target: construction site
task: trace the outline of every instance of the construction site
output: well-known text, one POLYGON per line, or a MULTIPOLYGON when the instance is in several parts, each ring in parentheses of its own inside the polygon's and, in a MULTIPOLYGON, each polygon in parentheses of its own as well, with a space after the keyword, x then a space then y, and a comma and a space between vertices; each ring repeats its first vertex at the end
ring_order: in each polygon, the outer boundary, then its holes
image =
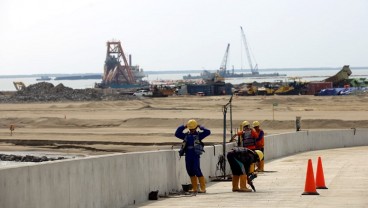
POLYGON ((345 168, 348 163, 352 168, 365 169, 365 163, 367 139, 367 96, 306 96, 235 96, 231 102, 232 110, 225 113, 230 96, 173 96, 165 98, 148 98, 120 101, 106 101, 13 103, 1 104, 0 132, 2 157, 20 161, 11 167, 5 166, 0 167, 0 182, 1 186, 0 207, 80 207, 86 205, 90 207, 171 207, 180 204, 184 207, 197 207, 199 203, 205 206, 236 207, 249 202, 258 207, 304 207, 321 205, 343 207, 349 206, 364 207, 367 203, 367 197, 363 190, 366 186, 364 171, 359 171, 353 174, 345 168), (224 152, 230 151, 236 143, 228 141, 245 118, 250 121, 259 120, 265 132, 265 171, 254 180, 255 192, 248 193, 232 192, 230 180, 214 180, 229 175, 231 168, 227 166, 224 173, 220 165, 228 162, 219 163, 224 156, 224 152), (203 141, 205 145, 205 152, 201 157, 201 167, 207 182, 207 193, 194 195, 184 192, 182 187, 190 181, 186 173, 184 158, 180 159, 178 152, 182 141, 174 137, 174 130, 185 122, 191 117, 211 130, 211 135, 203 141), (317 157, 322 157, 323 161, 327 190, 315 190, 314 179, 306 178, 308 159, 312 159, 315 166, 317 157), (9 152, 32 154, 32 152, 62 155, 63 159, 55 161, 42 157, 31 163, 21 161, 23 157, 13 156, 9 152), (301 130, 295 131, 295 116, 301 117, 301 130), (347 191, 356 196, 352 201, 342 200, 347 191), (156 193, 156 200, 149 200, 150 193, 156 193), (319 195, 301 195, 305 192, 319 193, 319 195), (232 124, 229 118, 232 111, 232 124), (351 183, 358 178, 360 182, 351 183), (224 117, 227 123, 224 129, 224 117))
MULTIPOLYGON (((225 160, 221 159, 236 144, 229 139, 239 130, 239 123, 258 120, 265 131, 265 159, 267 172, 259 175, 254 184, 256 188, 253 193, 240 197, 246 201, 257 199, 254 203, 261 207, 291 207, 300 202, 303 207, 320 203, 322 198, 328 198, 330 204, 334 204, 338 199, 327 192, 320 191, 321 197, 317 199, 299 197, 303 192, 306 158, 315 156, 323 149, 327 168, 326 181, 333 195, 340 196, 344 194, 335 187, 347 186, 348 180, 335 180, 334 175, 351 176, 348 172, 340 173, 346 164, 339 163, 338 155, 345 155, 349 147, 356 147, 350 154, 355 155, 350 161, 357 161, 364 157, 364 147, 357 147, 367 145, 367 95, 364 90, 363 82, 348 82, 352 70, 346 65, 335 75, 320 82, 302 83, 295 79, 292 83, 247 83, 236 85, 227 83, 225 78, 216 73, 202 83, 180 83, 173 87, 146 84, 138 75, 144 70, 132 66, 131 58, 125 58, 120 42, 108 42, 102 82, 94 88, 79 89, 43 82, 27 86, 20 82, 14 82, 17 92, 0 92, 1 113, 0 118, 0 161, 8 163, 0 168, 1 182, 0 207, 109 207, 172 206, 180 201, 191 207, 204 203, 208 206, 240 207, 234 200, 217 202, 219 196, 238 198, 231 190, 231 184, 224 178, 232 173, 225 160), (189 182, 184 161, 178 154, 182 141, 174 137, 174 132, 177 127, 186 123, 189 118, 197 119, 198 123, 210 129, 212 134, 204 140, 205 152, 201 157, 201 164, 208 185, 208 195, 189 195, 181 188, 189 182), (362 90, 349 93, 334 92, 329 95, 351 95, 347 96, 317 96, 324 89, 354 89, 354 83, 362 90), (148 201, 150 193, 156 193, 156 203, 148 201), (276 202, 270 197, 265 205, 264 196, 280 197, 276 202)), ((365 195, 359 202, 350 203, 340 200, 344 206, 367 204, 365 195)), ((359 193, 365 186, 352 186, 349 191, 359 193)), ((311 191, 305 187, 305 192, 311 191)))
MULTIPOLYGON (((0 103, 35 102, 85 101, 118 100, 137 99, 134 93, 139 90, 147 90, 149 93, 144 96, 149 97, 161 97, 176 96, 197 95, 206 96, 229 95, 245 96, 266 95, 316 95, 320 96, 335 95, 350 95, 363 94, 367 93, 368 80, 365 78, 350 78, 353 72, 348 65, 343 66, 336 74, 325 79, 317 81, 303 81, 303 77, 288 77, 288 80, 277 80, 273 82, 260 82, 254 81, 249 83, 233 84, 226 81, 231 74, 227 68, 230 44, 228 44, 219 69, 215 72, 205 72, 199 77, 200 81, 196 78, 173 81, 169 84, 161 83, 151 83, 144 79, 146 75, 142 68, 138 65, 133 65, 132 60, 132 55, 127 56, 124 52, 121 42, 113 40, 106 43, 106 53, 101 83, 96 83, 94 88, 78 89, 74 89, 65 86, 61 83, 56 86, 46 81, 41 82, 27 86, 22 81, 14 81, 15 92, 0 92, 0 103)), ((243 40, 247 55, 248 63, 255 80, 259 73, 257 63, 253 65, 250 52, 248 48, 244 33, 243 34, 243 40)))

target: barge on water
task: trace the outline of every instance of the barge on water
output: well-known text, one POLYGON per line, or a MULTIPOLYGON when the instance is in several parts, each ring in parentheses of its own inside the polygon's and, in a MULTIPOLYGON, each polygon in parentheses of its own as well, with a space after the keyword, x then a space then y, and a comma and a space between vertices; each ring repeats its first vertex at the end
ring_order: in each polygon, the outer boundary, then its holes
POLYGON ((36 78, 36 81, 47 81, 52 80, 52 78, 48 76, 41 76, 41 78, 36 78))
POLYGON ((102 79, 102 75, 101 74, 97 74, 95 75, 77 75, 63 76, 55 77, 54 81, 55 80, 79 80, 96 79, 102 79))

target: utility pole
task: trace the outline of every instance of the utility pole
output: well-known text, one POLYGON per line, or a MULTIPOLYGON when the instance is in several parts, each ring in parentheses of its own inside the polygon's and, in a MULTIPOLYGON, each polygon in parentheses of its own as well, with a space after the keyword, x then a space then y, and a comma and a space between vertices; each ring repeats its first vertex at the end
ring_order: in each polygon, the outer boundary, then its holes
POLYGON ((226 180, 226 125, 226 120, 227 108, 230 107, 230 111, 231 129, 231 137, 232 135, 232 111, 231 106, 233 95, 231 95, 229 102, 225 105, 223 107, 223 116, 224 114, 223 121, 223 155, 224 160, 221 168, 223 171, 223 179, 226 180))

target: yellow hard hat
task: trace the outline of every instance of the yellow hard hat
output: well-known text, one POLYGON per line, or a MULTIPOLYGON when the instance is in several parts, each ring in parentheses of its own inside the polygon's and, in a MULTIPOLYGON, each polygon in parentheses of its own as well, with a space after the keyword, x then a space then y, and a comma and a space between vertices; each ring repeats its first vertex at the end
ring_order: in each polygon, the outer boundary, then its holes
POLYGON ((260 126, 260 122, 258 121, 254 121, 253 123, 253 127, 257 127, 258 126, 259 127, 260 126))
POLYGON ((241 125, 241 129, 242 131, 245 126, 249 126, 250 125, 248 121, 243 121, 241 125))
POLYGON ((258 154, 260 162, 262 160, 264 155, 263 156, 263 152, 259 150, 255 150, 256 153, 258 154))
POLYGON ((196 129, 198 125, 196 121, 197 120, 192 119, 188 121, 187 124, 187 128, 190 129, 196 129))

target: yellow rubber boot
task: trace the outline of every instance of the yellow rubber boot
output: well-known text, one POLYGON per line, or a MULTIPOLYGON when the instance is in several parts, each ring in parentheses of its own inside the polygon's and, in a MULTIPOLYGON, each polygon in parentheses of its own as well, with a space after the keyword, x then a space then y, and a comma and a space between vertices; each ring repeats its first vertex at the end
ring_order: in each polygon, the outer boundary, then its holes
POLYGON ((253 173, 255 170, 255 163, 253 163, 250 165, 249 172, 249 173, 253 173))
POLYGON ((191 178, 190 176, 192 187, 192 189, 188 191, 191 193, 196 193, 198 191, 198 187, 196 186, 198 186, 197 177, 196 176, 192 176, 191 178))
POLYGON ((205 180, 204 176, 202 176, 197 179, 199 179, 200 187, 200 191, 197 192, 199 193, 206 193, 206 189, 205 180))
POLYGON ((239 187, 239 176, 237 175, 233 175, 232 178, 232 191, 235 192, 239 191, 240 190, 239 187))
POLYGON ((259 164, 258 167, 257 171, 259 172, 263 172, 264 170, 264 160, 261 161, 257 164, 259 164))
POLYGON ((252 192, 252 190, 248 188, 247 189, 246 183, 247 185, 247 175, 245 174, 241 175, 240 176, 240 187, 239 192, 252 192))

